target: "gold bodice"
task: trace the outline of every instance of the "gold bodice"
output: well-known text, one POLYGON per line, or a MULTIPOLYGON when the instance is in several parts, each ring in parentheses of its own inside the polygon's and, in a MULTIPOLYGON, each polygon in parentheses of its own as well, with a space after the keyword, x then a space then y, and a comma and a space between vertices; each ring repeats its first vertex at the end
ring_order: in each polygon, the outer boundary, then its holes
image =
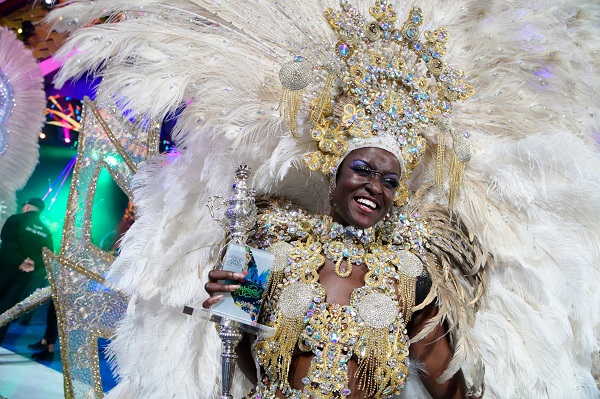
POLYGON ((349 379, 354 377, 366 397, 381 398, 400 393, 408 376, 408 340, 406 328, 414 303, 416 278, 424 270, 420 259, 414 253, 386 243, 373 228, 364 231, 335 225, 328 216, 314 216, 302 211, 278 208, 261 217, 255 244, 276 253, 276 263, 273 268, 268 293, 263 304, 261 323, 276 328, 275 336, 269 338, 258 337, 252 349, 263 371, 263 377, 251 398, 275 398, 275 392, 280 391, 288 398, 334 398, 350 396, 349 379), (349 264, 361 264, 365 266, 364 286, 353 290, 348 305, 326 303, 326 289, 319 281, 319 273, 325 261, 324 253, 334 264, 341 257, 349 264), (293 352, 298 349, 313 355, 307 374, 302 378, 303 390, 290 388, 288 380, 293 352), (348 362, 352 357, 357 360, 358 370, 349 376, 348 362), (334 255, 323 247, 336 248, 334 255))

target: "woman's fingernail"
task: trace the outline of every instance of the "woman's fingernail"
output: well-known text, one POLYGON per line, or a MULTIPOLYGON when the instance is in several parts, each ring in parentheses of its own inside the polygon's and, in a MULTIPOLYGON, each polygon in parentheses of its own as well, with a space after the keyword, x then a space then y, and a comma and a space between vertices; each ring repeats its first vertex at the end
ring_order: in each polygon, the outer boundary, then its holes
POLYGON ((212 297, 212 298, 216 300, 219 300, 224 297, 223 296, 222 294, 218 294, 220 295, 216 295, 212 297))
POLYGON ((232 291, 234 291, 240 288, 240 285, 230 285, 231 292, 232 291))
POLYGON ((233 273, 233 277, 237 279, 241 279, 245 277, 244 274, 240 273, 233 273))

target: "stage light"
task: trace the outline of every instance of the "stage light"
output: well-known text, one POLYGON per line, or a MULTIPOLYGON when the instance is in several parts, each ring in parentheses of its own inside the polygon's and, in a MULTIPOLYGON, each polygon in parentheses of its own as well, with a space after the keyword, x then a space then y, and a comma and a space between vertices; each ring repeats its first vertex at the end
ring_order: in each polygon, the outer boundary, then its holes
POLYGON ((26 20, 21 23, 21 27, 17 30, 19 34, 21 39, 25 42, 27 42, 30 37, 35 34, 35 27, 31 21, 27 20, 26 20))
POLYGON ((71 143, 71 138, 70 131, 67 127, 63 127, 64 138, 64 142, 67 144, 71 143))
POLYGON ((55 0, 44 0, 42 3, 42 7, 47 10, 52 10, 54 7, 57 1, 55 0))
POLYGON ((46 138, 46 134, 42 132, 39 133, 39 138, 43 140, 44 139, 46 138))

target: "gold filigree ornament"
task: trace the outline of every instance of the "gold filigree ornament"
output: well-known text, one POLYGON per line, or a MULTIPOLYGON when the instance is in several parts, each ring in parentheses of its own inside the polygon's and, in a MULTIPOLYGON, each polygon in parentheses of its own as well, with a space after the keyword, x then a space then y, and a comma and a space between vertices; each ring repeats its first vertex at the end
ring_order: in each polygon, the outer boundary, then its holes
MULTIPOLYGON (((275 376, 275 380, 281 380, 284 387, 289 387, 287 380, 288 371, 291 363, 292 353, 298 342, 298 338, 303 330, 303 317, 315 297, 319 295, 318 288, 313 285, 303 282, 296 281, 283 289, 280 295, 278 303, 281 316, 277 320, 275 336, 270 340, 259 341, 256 347, 257 352, 261 358, 265 359, 265 367, 275 376)), ((324 298, 324 292, 320 292, 321 296, 324 298)))
MULTIPOLYGON (((451 67, 443 61, 449 35, 444 27, 420 32, 423 23, 422 10, 413 7, 403 25, 397 24, 397 14, 387 0, 375 0, 367 17, 351 6, 348 0, 340 0, 340 10, 328 9, 323 13, 335 36, 335 46, 329 60, 315 62, 311 69, 307 60, 298 58, 284 65, 280 74, 286 100, 286 118, 293 135, 297 135, 297 117, 302 99, 302 90, 311 83, 311 71, 326 71, 327 75, 318 95, 310 103, 311 110, 310 121, 312 139, 318 143, 318 150, 305 154, 304 162, 313 171, 319 171, 330 177, 335 176, 338 165, 350 151, 363 147, 378 147, 391 152, 401 161, 403 182, 407 182, 425 152, 426 142, 424 132, 430 129, 438 129, 437 173, 436 178, 439 187, 443 186, 445 171, 444 156, 447 135, 456 136, 450 122, 453 102, 466 99, 474 93, 473 88, 464 82, 464 73, 451 67), (338 86, 334 90, 334 80, 338 86)), ((453 162, 460 162, 451 168, 450 198, 453 200, 461 182, 465 159, 471 158, 457 155, 455 146, 453 162)))
MULTIPOLYGON (((390 380, 389 370, 384 366, 387 359, 387 346, 389 330, 388 326, 396 320, 400 310, 398 304, 389 296, 375 290, 363 287, 353 293, 352 302, 357 309, 359 315, 364 322, 363 335, 357 346, 356 350, 360 360, 356 374, 359 384, 359 389, 366 391, 369 397, 383 394, 383 391, 378 392, 377 381, 390 380)), ((399 354, 400 362, 408 360, 408 348, 406 344, 404 350, 399 354)), ((399 369, 404 378, 408 377, 408 367, 403 363, 399 369)))
POLYGON ((275 289, 282 283, 284 276, 284 272, 289 264, 290 254, 293 248, 292 245, 284 241, 280 241, 270 246, 269 251, 275 255, 275 256, 271 270, 271 275, 268 282, 267 297, 271 297, 273 294, 275 289))

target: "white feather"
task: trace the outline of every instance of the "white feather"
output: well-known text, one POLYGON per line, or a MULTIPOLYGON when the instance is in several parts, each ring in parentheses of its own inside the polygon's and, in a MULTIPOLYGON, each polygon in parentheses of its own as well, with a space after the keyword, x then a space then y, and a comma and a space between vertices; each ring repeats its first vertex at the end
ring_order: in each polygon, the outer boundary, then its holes
POLYGON ((16 212, 16 192, 24 186, 38 163, 39 153, 38 141, 40 132, 45 119, 44 112, 46 101, 41 72, 33 55, 9 28, 0 27, 0 75, 3 79, 2 88, 6 90, 0 101, 0 228, 4 223, 5 219, 16 212), (7 79, 6 86, 3 80, 7 79))

